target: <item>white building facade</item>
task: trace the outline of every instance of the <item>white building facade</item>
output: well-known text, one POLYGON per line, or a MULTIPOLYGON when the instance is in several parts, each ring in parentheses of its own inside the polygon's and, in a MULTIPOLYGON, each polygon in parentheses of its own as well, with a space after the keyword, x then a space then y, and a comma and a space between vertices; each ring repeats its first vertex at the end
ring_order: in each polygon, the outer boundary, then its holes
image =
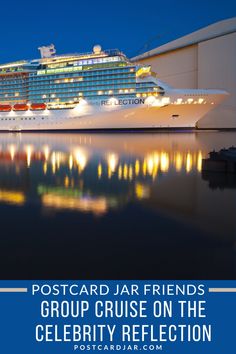
POLYGON ((204 28, 133 58, 134 61, 152 65, 153 70, 157 73, 159 78, 175 88, 223 89, 229 92, 230 96, 219 106, 214 109, 198 122, 198 128, 236 128, 236 18, 221 21, 204 28))

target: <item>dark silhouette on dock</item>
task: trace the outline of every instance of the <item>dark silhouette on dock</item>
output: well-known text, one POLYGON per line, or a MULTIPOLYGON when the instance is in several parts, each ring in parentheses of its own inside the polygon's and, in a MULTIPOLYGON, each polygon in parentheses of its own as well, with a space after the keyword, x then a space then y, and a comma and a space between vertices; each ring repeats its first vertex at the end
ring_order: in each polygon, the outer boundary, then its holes
POLYGON ((220 189, 229 188, 236 188, 236 148, 233 146, 228 149, 223 148, 219 152, 213 151, 209 153, 209 159, 202 159, 202 176, 203 180, 209 181, 209 187, 213 189, 220 188, 220 189))

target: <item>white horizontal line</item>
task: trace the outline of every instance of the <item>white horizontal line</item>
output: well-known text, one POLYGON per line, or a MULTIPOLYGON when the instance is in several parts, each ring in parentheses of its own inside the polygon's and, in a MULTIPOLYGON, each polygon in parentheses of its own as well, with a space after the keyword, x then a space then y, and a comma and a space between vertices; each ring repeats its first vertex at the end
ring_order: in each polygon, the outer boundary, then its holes
POLYGON ((0 293, 24 293, 28 292, 28 289, 26 288, 0 288, 0 293))
POLYGON ((222 292, 232 293, 236 292, 236 288, 209 288, 209 292, 217 292, 217 293, 221 292, 224 293, 222 292))

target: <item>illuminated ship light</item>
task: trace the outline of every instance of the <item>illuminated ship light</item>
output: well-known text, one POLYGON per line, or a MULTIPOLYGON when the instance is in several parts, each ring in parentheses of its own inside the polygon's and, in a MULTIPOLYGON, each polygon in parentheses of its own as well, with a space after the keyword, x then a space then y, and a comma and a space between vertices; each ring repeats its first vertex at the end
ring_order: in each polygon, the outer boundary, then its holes
POLYGON ((0 130, 13 131, 36 130, 121 129, 179 127, 195 128, 198 121, 226 97, 227 93, 221 90, 175 89, 161 81, 152 70, 150 66, 132 62, 120 50, 104 50, 98 45, 94 47, 92 52, 79 54, 57 55, 54 45, 39 47, 41 58, 33 60, 10 63, 0 65, 0 130))

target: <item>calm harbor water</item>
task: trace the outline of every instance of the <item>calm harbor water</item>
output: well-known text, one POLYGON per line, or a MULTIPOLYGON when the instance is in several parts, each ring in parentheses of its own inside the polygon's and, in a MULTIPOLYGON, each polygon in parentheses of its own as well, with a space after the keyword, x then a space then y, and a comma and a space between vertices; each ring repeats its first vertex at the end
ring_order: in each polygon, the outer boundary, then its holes
POLYGON ((211 150, 232 146, 236 141, 236 132, 225 132, 206 131, 202 132, 138 133, 74 133, 0 134, 0 216, 1 226, 0 249, 0 278, 5 279, 109 279, 235 279, 236 269, 236 181, 234 176, 202 173, 202 158, 206 157, 211 150))

